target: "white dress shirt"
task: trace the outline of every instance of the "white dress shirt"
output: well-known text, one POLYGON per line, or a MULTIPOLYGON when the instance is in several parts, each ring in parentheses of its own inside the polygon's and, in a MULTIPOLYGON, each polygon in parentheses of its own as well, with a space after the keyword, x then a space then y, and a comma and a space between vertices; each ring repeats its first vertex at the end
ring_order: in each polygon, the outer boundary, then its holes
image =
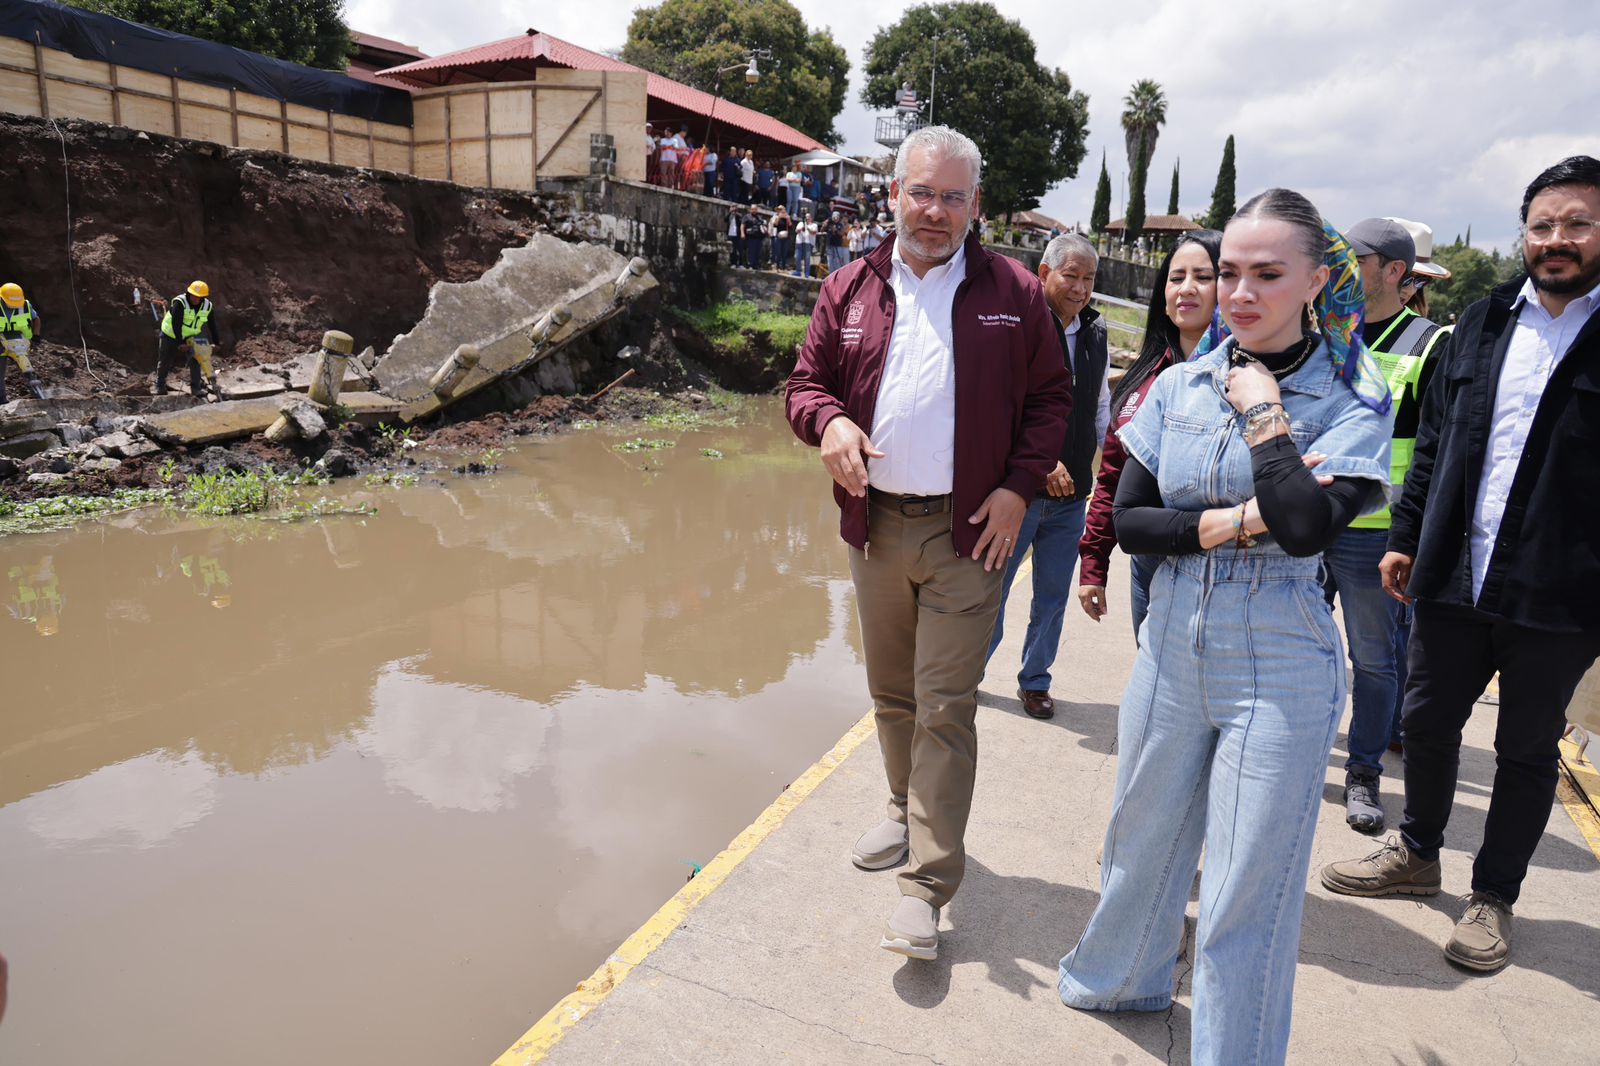
POLYGON ((1484 465, 1471 522, 1470 543, 1474 602, 1481 594, 1513 482, 1527 442, 1531 424, 1554 369, 1565 356, 1587 320, 1600 306, 1600 285, 1570 302, 1559 317, 1552 317, 1539 300, 1531 279, 1527 280, 1512 307, 1517 316, 1498 383, 1484 465))
MULTIPOLYGON (((1109 383, 1109 348, 1108 348, 1107 365, 1102 371, 1095 418, 1095 440, 1097 449, 1104 439, 1110 424, 1110 411, 1111 391, 1109 383)), ((1077 356, 1078 344, 1078 337, 1081 327, 1081 316, 1074 316, 1065 329, 1068 365, 1075 377, 1078 372, 1077 356)))
POLYGON ((896 302, 894 324, 878 393, 870 439, 885 458, 870 460, 868 470, 870 486, 886 492, 916 496, 948 494, 953 488, 955 389, 952 344, 952 316, 954 293, 965 278, 964 245, 947 262, 931 269, 920 280, 904 260, 898 242, 892 251, 890 281, 896 302))

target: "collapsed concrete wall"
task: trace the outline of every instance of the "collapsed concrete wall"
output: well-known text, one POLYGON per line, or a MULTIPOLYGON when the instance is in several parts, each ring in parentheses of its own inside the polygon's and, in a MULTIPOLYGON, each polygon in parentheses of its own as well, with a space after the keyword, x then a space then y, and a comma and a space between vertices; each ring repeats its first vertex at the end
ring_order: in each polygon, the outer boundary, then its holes
POLYGON ((0 115, 6 162, 0 169, 0 202, 6 206, 6 238, 0 242, 0 279, 21 283, 43 318, 47 337, 77 346, 79 313, 88 347, 137 372, 154 368, 156 337, 148 300, 173 296, 195 278, 207 280, 216 296, 225 366, 235 360, 273 362, 313 349, 323 330, 337 327, 380 349, 421 317, 434 282, 475 279, 493 264, 503 248, 522 244, 534 233, 561 226, 571 206, 565 197, 479 189, 162 137, 88 122, 42 120, 0 115))

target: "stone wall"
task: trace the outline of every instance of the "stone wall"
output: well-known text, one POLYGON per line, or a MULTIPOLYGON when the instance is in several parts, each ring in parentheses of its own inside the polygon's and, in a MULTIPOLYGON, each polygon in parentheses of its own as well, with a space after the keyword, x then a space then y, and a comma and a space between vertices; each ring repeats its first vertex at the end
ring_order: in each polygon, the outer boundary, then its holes
POLYGON ((666 288, 668 300, 690 307, 703 307, 717 297, 717 275, 726 252, 729 203, 721 200, 638 183, 601 178, 540 179, 539 191, 565 194, 573 201, 573 233, 587 240, 605 243, 624 256, 644 256, 666 288))
POLYGON ((809 316, 812 312, 822 283, 820 279, 796 277, 790 274, 740 268, 724 267, 717 278, 717 292, 719 300, 725 301, 737 299, 747 300, 762 310, 809 316))
MULTIPOLYGON (((1105 295, 1133 301, 1147 300, 1156 281, 1158 271, 1154 266, 1139 264, 1102 255, 1099 260, 1096 277, 1095 290, 1105 295)), ((990 251, 1007 256, 1025 264, 1036 273, 1042 258, 1041 250, 995 245, 985 245, 990 251)))

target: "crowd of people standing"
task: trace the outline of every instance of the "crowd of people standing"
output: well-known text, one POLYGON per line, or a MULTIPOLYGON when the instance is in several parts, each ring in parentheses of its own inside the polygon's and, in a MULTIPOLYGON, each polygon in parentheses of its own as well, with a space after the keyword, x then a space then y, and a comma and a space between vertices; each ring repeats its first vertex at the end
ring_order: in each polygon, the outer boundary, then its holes
POLYGON ((1367 834, 1383 827, 1374 764, 1392 740, 1401 746, 1405 801, 1399 835, 1368 854, 1321 870, 1326 891, 1370 897, 1437 895, 1464 724, 1494 673, 1501 677, 1495 777, 1468 900, 1443 953, 1456 966, 1492 973, 1511 959, 1511 914, 1552 807, 1565 707, 1600 651, 1600 535, 1588 509, 1600 486, 1592 446, 1600 419, 1600 160, 1571 156, 1533 177, 1520 207, 1525 275, 1466 309, 1451 329, 1426 321, 1427 227, 1394 217, 1371 217, 1340 231, 1301 193, 1274 187, 1248 200, 1220 231, 1188 235, 1165 255, 1139 358, 1113 392, 1107 387, 1104 330, 1088 302, 1096 267, 1093 245, 1067 234, 1052 240, 1036 273, 985 248, 971 229, 980 207, 982 158, 971 139, 946 127, 924 127, 901 144, 891 189, 897 228, 878 248, 826 279, 786 395, 789 421, 835 482, 889 795, 883 818, 856 840, 851 861, 866 871, 903 866, 879 946, 918 960, 938 957, 941 911, 961 886, 976 764, 976 697, 1018 558, 1031 546, 1036 576, 1017 696, 1028 715, 1053 716, 1048 681, 1076 557, 1082 555, 1078 601, 1092 619, 1105 617, 1111 547, 1131 556, 1137 658, 1117 716, 1117 782, 1103 843, 1100 902, 1057 971, 1060 1001, 1084 1011, 1160 1011, 1172 1005, 1187 902, 1205 852, 1193 956, 1192 1062, 1281 1065, 1287 1057, 1300 926, 1325 772, 1346 706, 1346 653, 1330 604, 1342 599, 1356 676, 1344 796, 1349 826, 1367 834), (1088 494, 1096 445, 1105 457, 1088 494))

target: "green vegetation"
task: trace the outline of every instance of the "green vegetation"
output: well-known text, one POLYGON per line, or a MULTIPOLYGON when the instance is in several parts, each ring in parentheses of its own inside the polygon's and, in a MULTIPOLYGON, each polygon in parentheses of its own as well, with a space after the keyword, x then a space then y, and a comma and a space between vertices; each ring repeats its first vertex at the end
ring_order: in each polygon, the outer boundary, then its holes
MULTIPOLYGON (((654 6, 635 9, 620 58, 625 61, 685 83, 772 116, 827 144, 837 143, 840 138, 833 125, 844 104, 849 66, 848 54, 827 29, 809 29, 800 11, 788 0, 666 0, 654 6), (758 57, 759 80, 751 85, 738 69, 718 77, 717 70, 747 62, 751 49, 770 51, 770 57, 758 57)), ((690 131, 697 140, 705 134, 703 125, 690 131)))
POLYGON ((1123 241, 1128 244, 1136 241, 1142 234, 1146 219, 1146 191, 1149 159, 1142 143, 1137 146, 1137 153, 1130 180, 1129 203, 1126 215, 1123 241))
POLYGON ((954 2, 911 6, 896 23, 879 29, 866 46, 862 103, 885 111, 895 105, 895 94, 906 81, 920 93, 926 92, 933 120, 965 132, 974 139, 984 156, 983 207, 991 217, 1032 208, 1053 184, 1075 177, 1085 154, 1089 98, 1074 88, 1066 72, 1044 66, 1037 60, 1034 40, 1019 20, 1006 18, 989 2, 954 2))
POLYGON ((420 482, 420 476, 416 474, 384 471, 367 474, 365 478, 365 484, 370 487, 414 487, 420 482))
POLYGON ((1134 84, 1124 99, 1124 110, 1121 116, 1121 124, 1124 130, 1126 155, 1131 174, 1137 174, 1141 155, 1147 168, 1153 159, 1160 128, 1165 123, 1167 103, 1163 90, 1159 83, 1149 79, 1142 79, 1134 84))
POLYGON ((164 501, 169 497, 168 489, 119 489, 107 496, 61 496, 22 503, 0 498, 0 534, 45 532, 67 527, 86 518, 103 516, 132 510, 164 501))
POLYGON ((652 451, 676 447, 676 442, 667 440, 643 438, 635 438, 613 445, 613 449, 620 452, 633 453, 652 451))
POLYGON ((1179 172, 1179 163, 1175 160, 1167 211, 1167 215, 1177 215, 1179 211, 1180 177, 1179 172))
POLYGON ((223 3, 207 3, 200 0, 74 0, 73 6, 104 13, 157 28, 217 42, 291 62, 324 69, 344 70, 353 46, 344 18, 344 0, 305 0, 288 4, 277 0, 229 0, 223 3))
POLYGON ((700 449, 700 455, 707 458, 719 460, 724 458, 724 452, 718 449, 708 447, 700 449))
POLYGON ((1220 230, 1234 214, 1236 210, 1235 198, 1236 194, 1235 138, 1230 134, 1227 138, 1208 213, 1201 223, 1209 228, 1220 230))
POLYGON ((1110 221, 1111 187, 1106 163, 1105 152, 1103 151, 1101 172, 1097 183, 1095 196, 1091 213, 1090 228, 1093 233, 1100 234, 1104 232, 1110 221))
POLYGON ((761 310, 749 301, 736 299, 696 311, 677 310, 676 313, 698 328, 714 347, 726 354, 737 355, 747 352, 754 334, 765 333, 770 336, 773 350, 791 357, 804 340, 809 323, 808 316, 761 310))

